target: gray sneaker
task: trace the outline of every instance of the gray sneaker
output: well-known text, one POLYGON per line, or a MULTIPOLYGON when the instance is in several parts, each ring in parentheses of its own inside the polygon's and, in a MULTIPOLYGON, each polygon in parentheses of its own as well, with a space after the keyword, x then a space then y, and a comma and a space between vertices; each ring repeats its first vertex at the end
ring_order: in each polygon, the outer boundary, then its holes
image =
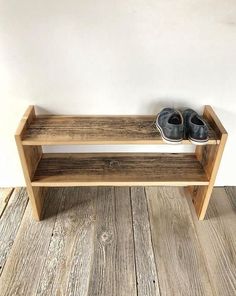
POLYGON ((187 109, 185 110, 184 110, 182 114, 183 114, 185 130, 185 137, 189 139, 191 143, 195 144, 196 145, 203 145, 207 143, 209 138, 208 137, 208 128, 205 122, 201 116, 195 111, 191 109, 187 109))
POLYGON ((183 118, 181 112, 172 108, 163 108, 160 113, 158 113, 156 120, 156 126, 160 133, 164 141, 169 144, 178 144, 182 142, 184 135, 184 131, 183 118))

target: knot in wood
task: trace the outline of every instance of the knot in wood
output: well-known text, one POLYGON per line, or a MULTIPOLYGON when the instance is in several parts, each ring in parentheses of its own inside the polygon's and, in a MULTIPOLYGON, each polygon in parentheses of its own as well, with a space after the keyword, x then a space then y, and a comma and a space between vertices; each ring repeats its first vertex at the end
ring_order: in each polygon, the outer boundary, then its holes
POLYGON ((110 244, 113 240, 113 235, 112 231, 105 231, 101 232, 101 233, 99 237, 99 241, 101 242, 101 244, 105 245, 110 244))
POLYGON ((110 160, 109 162, 109 166, 110 168, 119 167, 120 166, 120 162, 117 160, 110 160))

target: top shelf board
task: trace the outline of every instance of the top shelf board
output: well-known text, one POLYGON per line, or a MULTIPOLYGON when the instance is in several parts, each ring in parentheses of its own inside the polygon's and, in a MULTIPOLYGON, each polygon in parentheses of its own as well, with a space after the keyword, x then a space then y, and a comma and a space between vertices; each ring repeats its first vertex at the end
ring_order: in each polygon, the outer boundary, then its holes
MULTIPOLYGON (((165 144, 162 139, 159 132, 155 126, 155 120, 156 116, 152 115, 111 116, 71 116, 43 115, 35 116, 34 107, 30 106, 22 120, 21 125, 18 129, 21 139, 23 145, 58 145, 89 144, 165 144)), ((212 127, 208 123, 209 129, 209 140, 208 144, 217 144, 220 140, 219 136, 212 127)), ((189 140, 184 140, 182 144, 190 144, 189 140)))

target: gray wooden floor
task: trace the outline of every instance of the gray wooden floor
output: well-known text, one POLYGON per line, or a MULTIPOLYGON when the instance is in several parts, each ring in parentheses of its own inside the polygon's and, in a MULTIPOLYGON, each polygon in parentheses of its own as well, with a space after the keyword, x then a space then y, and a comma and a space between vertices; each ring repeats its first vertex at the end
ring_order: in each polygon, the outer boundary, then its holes
POLYGON ((189 197, 185 196, 183 189, 171 187, 121 188, 108 187, 104 188, 82 188, 49 189, 44 212, 45 219, 41 222, 35 222, 31 216, 31 211, 25 188, 7 189, 0 189, 0 296, 20 295, 24 296, 43 295, 109 296, 184 295, 207 295, 232 296, 236 295, 236 187, 215 188, 206 217, 201 223, 197 220, 189 197))

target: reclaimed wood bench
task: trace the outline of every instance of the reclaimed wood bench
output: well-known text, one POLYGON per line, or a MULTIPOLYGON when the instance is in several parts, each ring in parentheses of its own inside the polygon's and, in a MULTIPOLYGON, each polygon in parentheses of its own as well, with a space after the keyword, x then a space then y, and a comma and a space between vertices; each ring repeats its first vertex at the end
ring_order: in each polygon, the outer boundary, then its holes
MULTIPOLYGON (((42 211, 45 194, 45 188, 50 187, 81 186, 158 186, 162 185, 173 186, 185 186, 191 194, 198 218, 202 220, 205 215, 226 141, 227 133, 211 106, 205 106, 203 116, 209 126, 209 142, 205 145, 196 147, 194 153, 85 153, 43 153, 42 145, 101 145, 124 145, 131 144, 136 145, 143 144, 148 145, 152 144, 159 145, 165 144, 155 126, 155 115, 112 116, 92 116, 36 115, 34 106, 29 106, 22 119, 15 134, 15 138, 33 211, 34 218, 39 221, 42 217, 42 211)), ((186 138, 182 144, 192 145, 186 138)))

